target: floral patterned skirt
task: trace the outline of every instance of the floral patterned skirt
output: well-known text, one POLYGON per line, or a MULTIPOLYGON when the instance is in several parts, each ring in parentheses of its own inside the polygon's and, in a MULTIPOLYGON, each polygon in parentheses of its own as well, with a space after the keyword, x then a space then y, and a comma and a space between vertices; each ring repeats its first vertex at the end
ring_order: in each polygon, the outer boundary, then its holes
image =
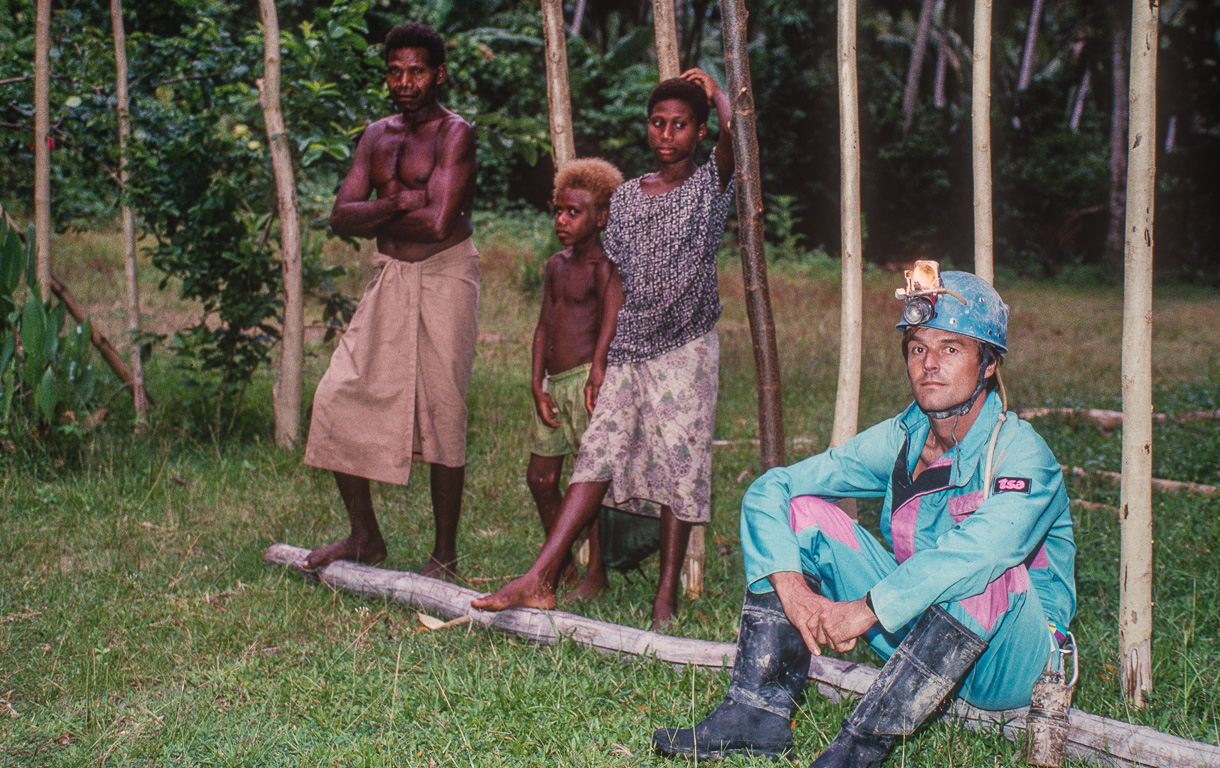
POLYGON ((710 522, 711 454, 718 386, 719 344, 715 329, 683 346, 646 361, 608 366, 591 421, 582 440, 571 482, 611 481, 604 504, 635 514, 659 518, 661 506, 668 506, 678 519, 692 523, 710 522))

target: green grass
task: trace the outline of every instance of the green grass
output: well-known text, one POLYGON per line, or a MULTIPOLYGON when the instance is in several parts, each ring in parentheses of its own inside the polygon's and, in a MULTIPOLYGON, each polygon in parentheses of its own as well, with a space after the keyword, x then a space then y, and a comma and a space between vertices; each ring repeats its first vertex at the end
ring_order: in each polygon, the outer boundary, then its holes
MULTIPOLYGON (((271 442, 270 370, 254 382, 236 432, 224 441, 197 440, 181 407, 172 364, 158 359, 149 376, 163 403, 146 438, 129 438, 121 393, 113 395, 114 416, 87 444, 34 461, 7 456, 0 484, 0 766, 156 765, 673 766, 649 753, 649 736, 655 727, 693 723, 714 706, 726 689, 725 673, 686 670, 644 659, 607 657, 567 642, 549 649, 482 630, 421 631, 411 609, 340 593, 261 563, 262 552, 274 541, 313 546, 343 533, 338 496, 328 475, 302 466, 299 452, 281 452, 271 442)), ((1081 708, 1215 744, 1220 740, 1220 598, 1220 499, 1157 493, 1152 706, 1131 712, 1122 701, 1117 667, 1119 526, 1111 511, 1077 508, 1079 614, 1074 628, 1084 650, 1076 702, 1081 708)), ((528 567, 543 540, 524 480, 530 330, 536 317, 535 299, 519 290, 522 263, 547 242, 545 223, 484 222, 484 284, 480 341, 471 393, 470 466, 460 543, 463 575, 485 590, 528 567)), ((1006 378, 1013 405, 1117 406, 1121 294, 1022 283, 1003 290, 1015 310, 1006 378)), ((837 368, 838 284, 824 276, 781 267, 772 272, 789 434, 828 438, 837 368)), ((685 607, 674 634, 732 641, 743 587, 736 510, 743 490, 758 472, 758 456, 749 446, 716 447, 706 595, 685 607)), ((1220 394, 1220 345, 1206 329, 1220 302, 1215 292, 1160 296, 1156 308, 1156 408, 1170 413, 1216 407, 1220 394)), ((753 360, 736 264, 723 262, 722 374, 717 437, 754 437, 753 360)), ((861 426, 887 416, 907 402, 893 323, 892 275, 870 274, 866 279, 866 347, 861 426)), ((938 766, 1021 765, 1019 745, 941 722, 907 742, 887 764, 938 766)), ((374 493, 391 548, 386 568, 413 569, 425 559, 432 539, 425 482, 406 488, 377 486, 374 493)), ((1160 477, 1216 483, 1220 429, 1213 423, 1157 426, 1153 460, 1160 477)), ((117 254, 82 236, 60 244, 66 281, 94 307, 112 306, 117 254)), ((1067 420, 1043 420, 1037 424, 1063 463, 1117 471, 1118 438, 1067 420)), ((614 575, 608 596, 582 610, 596 618, 644 628, 655 583, 655 563, 630 580, 614 575)), ((806 764, 834 732, 849 707, 809 695, 796 719, 797 756, 806 764)), ((1118 487, 1073 479, 1071 497, 1116 506, 1118 487)), ((335 247, 331 261, 356 265, 344 286, 355 294, 369 274, 358 258, 335 247)), ((315 345, 306 370, 311 387, 325 366, 329 351, 315 345)), ((173 309, 172 296, 155 294, 151 274, 146 307, 173 309)), ((789 447, 793 461, 815 447, 789 447)), ((741 758, 728 765, 769 765, 741 758)))

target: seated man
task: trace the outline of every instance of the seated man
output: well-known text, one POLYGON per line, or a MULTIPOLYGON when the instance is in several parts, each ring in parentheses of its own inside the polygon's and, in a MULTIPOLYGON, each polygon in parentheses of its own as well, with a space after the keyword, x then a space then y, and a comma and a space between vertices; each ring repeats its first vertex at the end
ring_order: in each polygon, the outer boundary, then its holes
POLYGON ((899 415, 869 429, 844 444, 789 467, 769 470, 753 484, 743 499, 741 526, 747 585, 733 674, 724 702, 694 728, 657 730, 653 746, 664 755, 693 754, 706 758, 735 753, 792 755, 791 710, 805 683, 810 657, 825 645, 842 653, 862 638, 887 661, 876 680, 814 766, 879 766, 895 739, 912 733, 960 684, 960 697, 982 709, 1005 709, 1029 704, 1032 686, 1065 632, 1075 610, 1074 540, 1060 465, 1033 427, 1003 409, 997 371, 1006 348, 1007 307, 989 284, 970 273, 950 272, 937 276, 935 262, 920 262, 901 295, 908 300, 899 327, 914 403, 899 415), (884 497, 879 529, 893 553, 828 500, 847 497, 884 497))

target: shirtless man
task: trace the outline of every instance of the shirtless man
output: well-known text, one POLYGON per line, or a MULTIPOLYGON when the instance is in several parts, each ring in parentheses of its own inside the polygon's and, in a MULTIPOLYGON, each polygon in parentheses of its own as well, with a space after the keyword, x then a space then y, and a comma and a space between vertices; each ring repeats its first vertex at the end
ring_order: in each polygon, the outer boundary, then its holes
POLYGON ((470 241, 473 194, 476 172, 474 129, 468 122, 439 104, 438 91, 448 78, 443 40, 435 30, 423 24, 404 24, 391 29, 385 40, 386 84, 398 113, 371 124, 360 139, 353 164, 338 193, 330 220, 336 234, 377 239, 379 275, 371 282, 315 396, 306 464, 333 471, 349 518, 350 536, 309 553, 304 567, 313 570, 340 559, 376 564, 386 557, 386 548, 371 503, 370 480, 406 485, 413 459, 429 462, 436 544, 421 574, 453 578, 457 564, 456 539, 465 473, 466 393, 473 359, 478 307, 478 255, 470 241))

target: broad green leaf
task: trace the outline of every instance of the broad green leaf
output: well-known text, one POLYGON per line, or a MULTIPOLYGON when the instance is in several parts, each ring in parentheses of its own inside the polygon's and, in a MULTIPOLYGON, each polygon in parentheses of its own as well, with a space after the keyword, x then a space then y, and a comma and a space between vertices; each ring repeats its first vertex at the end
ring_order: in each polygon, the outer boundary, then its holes
POLYGON ((49 362, 54 360, 59 351, 60 339, 60 334, 66 318, 66 308, 62 303, 56 305, 47 315, 47 322, 44 337, 44 359, 49 362))
POLYGON ((16 335, 8 329, 0 331, 0 336, 3 340, 0 344, 0 375, 4 374, 14 359, 16 346, 16 335))
POLYGON ((46 323, 45 311, 42 303, 32 296, 24 305, 21 323, 21 341, 25 357, 23 371, 23 379, 29 387, 35 386, 45 366, 44 350, 46 323))
POLYGON ((0 294, 9 295, 15 290, 20 281, 24 265, 25 255, 17 232, 4 226, 4 234, 2 247, 0 247, 0 294))
POLYGON ((38 295, 38 291, 34 288, 37 282, 36 268, 37 270, 36 245, 36 231, 34 225, 30 224, 27 230, 26 244, 27 248, 25 269, 26 283, 31 289, 31 295, 38 295))
POLYGON ((38 408, 48 423, 54 423, 55 410, 60 398, 58 383, 52 368, 48 368, 44 373, 35 394, 35 400, 38 408))

